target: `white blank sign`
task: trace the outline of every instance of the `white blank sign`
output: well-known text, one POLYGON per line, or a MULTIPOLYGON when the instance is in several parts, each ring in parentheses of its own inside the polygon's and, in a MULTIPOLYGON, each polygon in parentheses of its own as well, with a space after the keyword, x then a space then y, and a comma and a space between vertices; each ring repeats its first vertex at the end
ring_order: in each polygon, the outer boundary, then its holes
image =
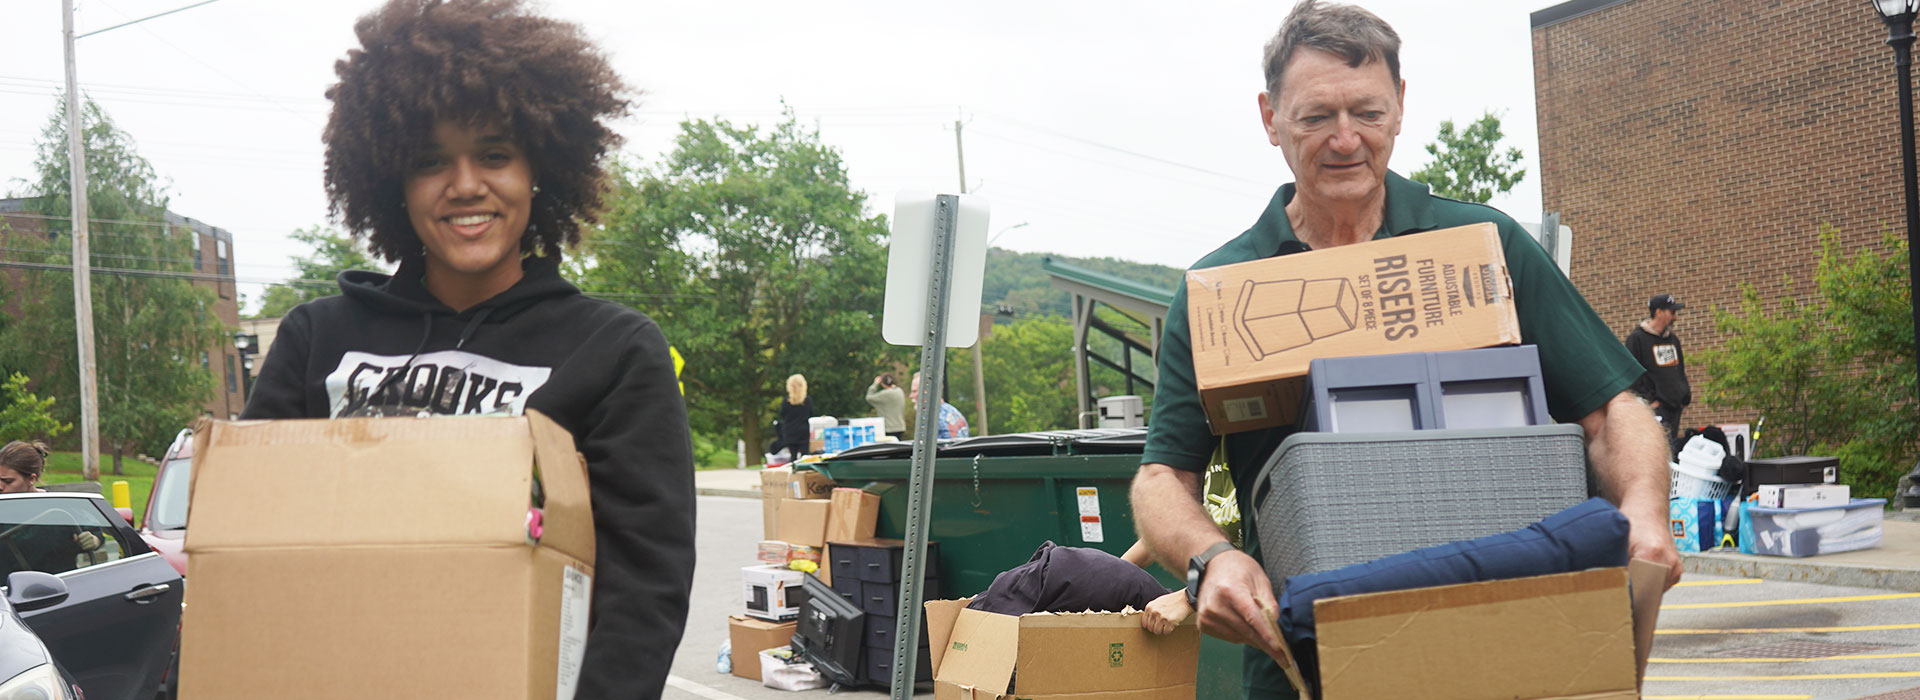
MULTIPOLYGON (((886 343, 920 347, 927 331, 926 319, 931 277, 930 262, 935 242, 936 195, 905 190, 897 195, 890 242, 882 331, 886 343)), ((959 198, 951 260, 945 343, 949 347, 971 347, 977 340, 987 242, 989 206, 983 197, 963 194, 959 198)))

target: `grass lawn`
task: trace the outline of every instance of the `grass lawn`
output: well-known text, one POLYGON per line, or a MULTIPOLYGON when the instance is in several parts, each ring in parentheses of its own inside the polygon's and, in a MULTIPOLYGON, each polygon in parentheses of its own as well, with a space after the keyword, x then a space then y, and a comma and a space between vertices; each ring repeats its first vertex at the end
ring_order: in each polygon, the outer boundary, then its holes
MULTIPOLYGON (((112 459, 111 454, 102 454, 100 459, 102 494, 112 500, 112 483, 116 481, 127 481, 131 491, 131 506, 134 510, 136 523, 142 520, 157 467, 128 457, 122 460, 123 475, 111 475, 112 459)), ((82 456, 75 452, 54 452, 49 455, 47 467, 42 483, 66 483, 82 481, 82 456)))

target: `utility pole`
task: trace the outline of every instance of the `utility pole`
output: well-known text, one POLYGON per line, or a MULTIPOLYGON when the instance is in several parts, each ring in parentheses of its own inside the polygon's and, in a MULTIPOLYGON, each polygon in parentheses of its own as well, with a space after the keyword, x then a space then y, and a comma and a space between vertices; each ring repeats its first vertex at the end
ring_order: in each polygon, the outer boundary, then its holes
POLYGON ((78 350, 79 397, 81 413, 81 444, 83 459, 83 479, 94 482, 99 480, 99 428, 96 383, 92 303, 91 299, 87 183, 84 139, 77 83, 72 0, 63 0, 63 33, 65 56, 65 95, 69 151, 73 278, 78 350))
MULTIPOLYGON (((983 353, 982 348, 987 334, 984 328, 972 348, 973 369, 978 423, 978 430, 974 433, 981 436, 989 435, 988 413, 983 370, 983 353)), ((962 136, 963 121, 957 118, 954 127, 956 139, 956 150, 961 194, 967 194, 967 186, 964 167, 964 152, 962 136)))
POLYGON ((77 78, 75 43, 76 39, 212 3, 217 0, 207 0, 75 36, 73 0, 62 0, 63 38, 65 61, 65 95, 70 173, 73 275, 78 353, 79 397, 81 413, 81 444, 83 459, 83 479, 90 481, 99 481, 99 426, 96 384, 96 370, 90 278, 90 247, 88 218, 87 174, 77 78))

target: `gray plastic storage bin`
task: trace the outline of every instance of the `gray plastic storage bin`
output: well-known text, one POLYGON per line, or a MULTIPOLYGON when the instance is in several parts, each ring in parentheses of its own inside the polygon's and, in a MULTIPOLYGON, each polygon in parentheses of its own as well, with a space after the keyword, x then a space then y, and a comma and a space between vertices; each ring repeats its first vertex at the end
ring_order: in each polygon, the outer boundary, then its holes
POLYGON ((1513 428, 1411 431, 1382 433, 1298 433, 1286 438, 1256 478, 1252 503, 1264 568, 1276 584, 1286 576, 1330 570, 1416 549, 1520 528, 1586 500, 1588 491, 1583 432, 1577 424, 1513 428))
POLYGON ((1313 359, 1310 364, 1303 430, 1319 432, 1378 432, 1429 429, 1465 429, 1517 427, 1552 424, 1547 410, 1536 346, 1525 345, 1467 350, 1313 359))

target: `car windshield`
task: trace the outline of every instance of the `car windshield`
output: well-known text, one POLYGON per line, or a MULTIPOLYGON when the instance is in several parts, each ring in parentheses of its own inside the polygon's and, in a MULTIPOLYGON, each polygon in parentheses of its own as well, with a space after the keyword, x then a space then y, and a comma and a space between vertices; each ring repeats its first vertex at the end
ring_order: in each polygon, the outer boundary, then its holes
POLYGON ((187 521, 189 489, 191 478, 191 459, 179 458, 166 463, 154 488, 155 494, 152 511, 147 514, 148 526, 154 530, 185 529, 187 521))

